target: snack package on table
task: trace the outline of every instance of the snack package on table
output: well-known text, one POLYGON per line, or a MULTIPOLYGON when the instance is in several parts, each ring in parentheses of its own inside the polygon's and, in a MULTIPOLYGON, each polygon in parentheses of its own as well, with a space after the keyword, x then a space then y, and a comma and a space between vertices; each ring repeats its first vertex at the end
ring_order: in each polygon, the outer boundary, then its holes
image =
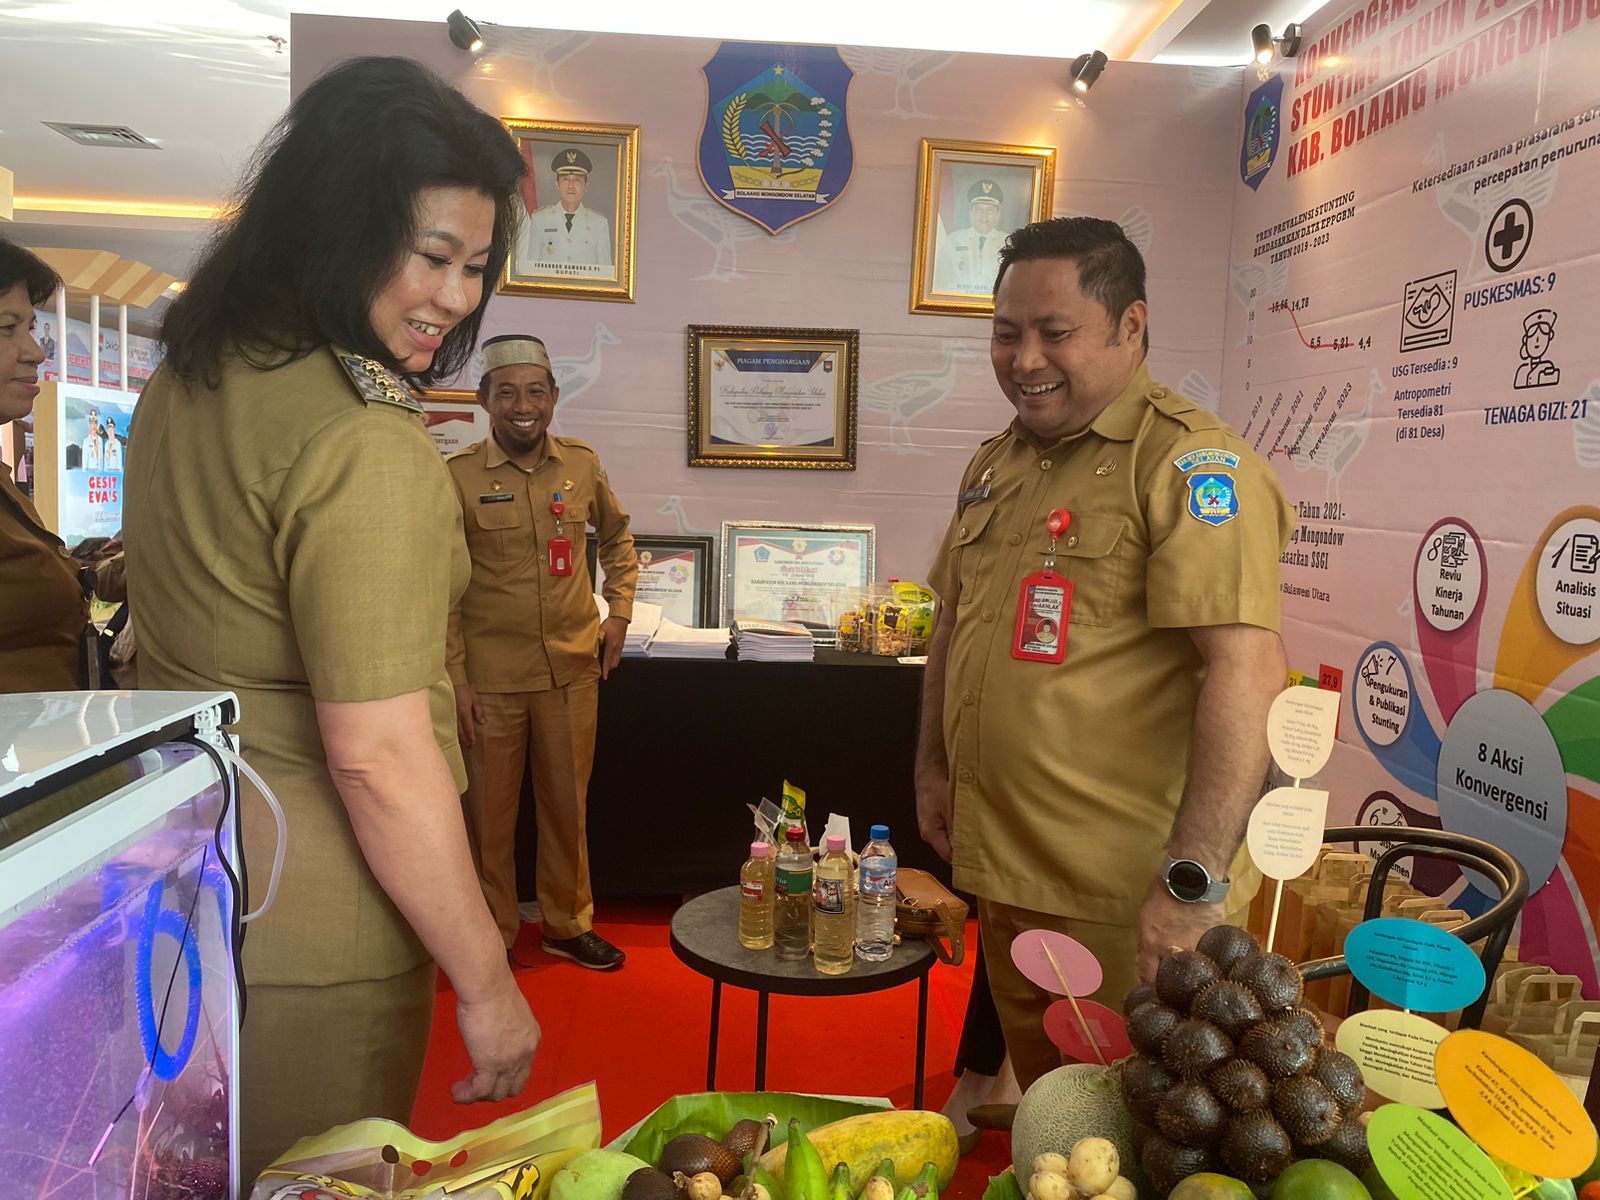
POLYGON ((248 1200, 342 1200, 353 1197, 397 1200, 545 1200, 556 1172, 579 1153, 599 1146, 601 1123, 596 1087, 591 1082, 563 1093, 534 1107, 446 1140, 433 1142, 417 1137, 399 1123, 377 1119, 354 1122, 296 1142, 257 1178, 248 1200))

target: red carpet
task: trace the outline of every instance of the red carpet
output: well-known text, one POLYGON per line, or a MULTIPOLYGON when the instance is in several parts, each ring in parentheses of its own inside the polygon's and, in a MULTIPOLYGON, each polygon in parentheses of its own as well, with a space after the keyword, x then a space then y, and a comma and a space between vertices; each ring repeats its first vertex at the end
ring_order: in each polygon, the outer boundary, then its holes
MULTIPOLYGON (((704 1091, 711 983, 676 960, 667 941, 672 906, 664 902, 602 906, 595 929, 628 953, 627 963, 616 973, 590 971, 540 952, 537 928, 525 926, 517 957, 533 965, 516 972, 544 1035, 524 1097, 496 1105, 456 1106, 449 1086, 469 1073, 468 1059, 454 1025, 454 995, 443 981, 412 1128, 424 1138, 443 1138, 479 1126, 571 1087, 594 1079, 598 1086, 606 1141, 623 1132, 673 1094, 704 1091)), ((774 996, 771 1002, 767 1085, 774 1090, 888 1097, 898 1108, 911 1106, 918 989, 911 984, 862 997, 806 998, 774 996)), ((960 967, 935 966, 931 976, 925 1108, 938 1110, 954 1084, 952 1069, 972 978, 971 958, 960 967)), ((724 987, 717 1085, 722 1090, 753 1090, 756 997, 749 991, 724 987)), ((962 1163, 947 1197, 980 1198, 988 1178, 1010 1166, 1009 1136, 988 1131, 962 1163)), ((976 929, 969 929, 967 945, 976 943, 976 929)))

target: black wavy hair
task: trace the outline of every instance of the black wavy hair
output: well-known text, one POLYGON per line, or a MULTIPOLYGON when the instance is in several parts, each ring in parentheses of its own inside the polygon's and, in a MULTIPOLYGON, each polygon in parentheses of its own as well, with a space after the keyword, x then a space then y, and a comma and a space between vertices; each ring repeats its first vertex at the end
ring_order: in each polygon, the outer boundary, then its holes
POLYGON ((30 303, 36 307, 45 304, 62 285, 61 278, 55 270, 30 251, 0 235, 0 293, 8 292, 19 283, 24 284, 30 303))
POLYGON ((330 342, 399 369, 393 354, 371 327, 369 307, 414 249, 416 196, 427 187, 463 187, 483 193, 495 203, 494 234, 478 308, 447 333, 429 368, 414 375, 423 384, 451 376, 467 363, 516 230, 525 162, 504 126, 422 65, 400 57, 365 57, 339 64, 311 84, 255 152, 232 211, 210 242, 188 286, 170 306, 160 326, 167 361, 181 377, 215 386, 224 356, 234 351, 260 370, 285 365, 330 342))
MULTIPOLYGON (((1146 300, 1146 267, 1141 254, 1116 221, 1087 217, 1069 217, 1035 222, 1011 232, 1000 253, 1000 262, 995 285, 996 294, 1008 268, 1014 263, 1043 259, 1065 259, 1077 263, 1080 291, 1103 306, 1115 328, 1131 303, 1146 300)), ((1149 353, 1148 321, 1143 340, 1144 353, 1149 353)))

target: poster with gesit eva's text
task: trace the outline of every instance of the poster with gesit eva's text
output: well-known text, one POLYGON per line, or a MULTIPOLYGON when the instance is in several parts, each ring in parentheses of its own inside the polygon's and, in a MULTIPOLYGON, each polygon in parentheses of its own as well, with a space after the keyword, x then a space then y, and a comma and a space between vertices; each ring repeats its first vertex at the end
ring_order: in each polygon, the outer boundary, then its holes
MULTIPOLYGON (((1600 107, 1591 67, 1600 51, 1600 4, 1368 3, 1336 0, 1306 18, 1299 55, 1245 73, 1233 156, 1235 211, 1227 286, 1221 415, 1274 470, 1295 516, 1281 565, 1282 632, 1291 668, 1343 677, 1339 738, 1316 783, 1331 794, 1329 822, 1374 827, 1363 852, 1382 854, 1397 822, 1471 836, 1513 853, 1530 877, 1517 931, 1518 958, 1580 977, 1585 999, 1600 999, 1600 744, 1593 739, 1600 694, 1600 342, 1588 334, 1600 299, 1600 229, 1592 215, 1600 178, 1600 107)), ((1420 855, 1401 865, 1403 879, 1474 917, 1500 898, 1490 879, 1452 862, 1420 855)))
POLYGON ((124 494, 124 464, 137 394, 68 384, 56 388, 56 446, 55 450, 57 531, 69 549, 90 538, 112 538, 121 531, 124 494))

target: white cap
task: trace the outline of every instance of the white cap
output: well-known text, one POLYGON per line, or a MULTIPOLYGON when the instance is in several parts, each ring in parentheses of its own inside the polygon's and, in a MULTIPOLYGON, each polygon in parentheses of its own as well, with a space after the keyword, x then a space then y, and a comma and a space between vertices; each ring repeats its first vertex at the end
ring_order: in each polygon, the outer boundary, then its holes
POLYGON ((479 383, 495 370, 506 366, 523 364, 539 366, 551 371, 551 363, 544 343, 539 339, 530 335, 513 335, 497 336, 484 342, 481 349, 482 371, 479 383))

